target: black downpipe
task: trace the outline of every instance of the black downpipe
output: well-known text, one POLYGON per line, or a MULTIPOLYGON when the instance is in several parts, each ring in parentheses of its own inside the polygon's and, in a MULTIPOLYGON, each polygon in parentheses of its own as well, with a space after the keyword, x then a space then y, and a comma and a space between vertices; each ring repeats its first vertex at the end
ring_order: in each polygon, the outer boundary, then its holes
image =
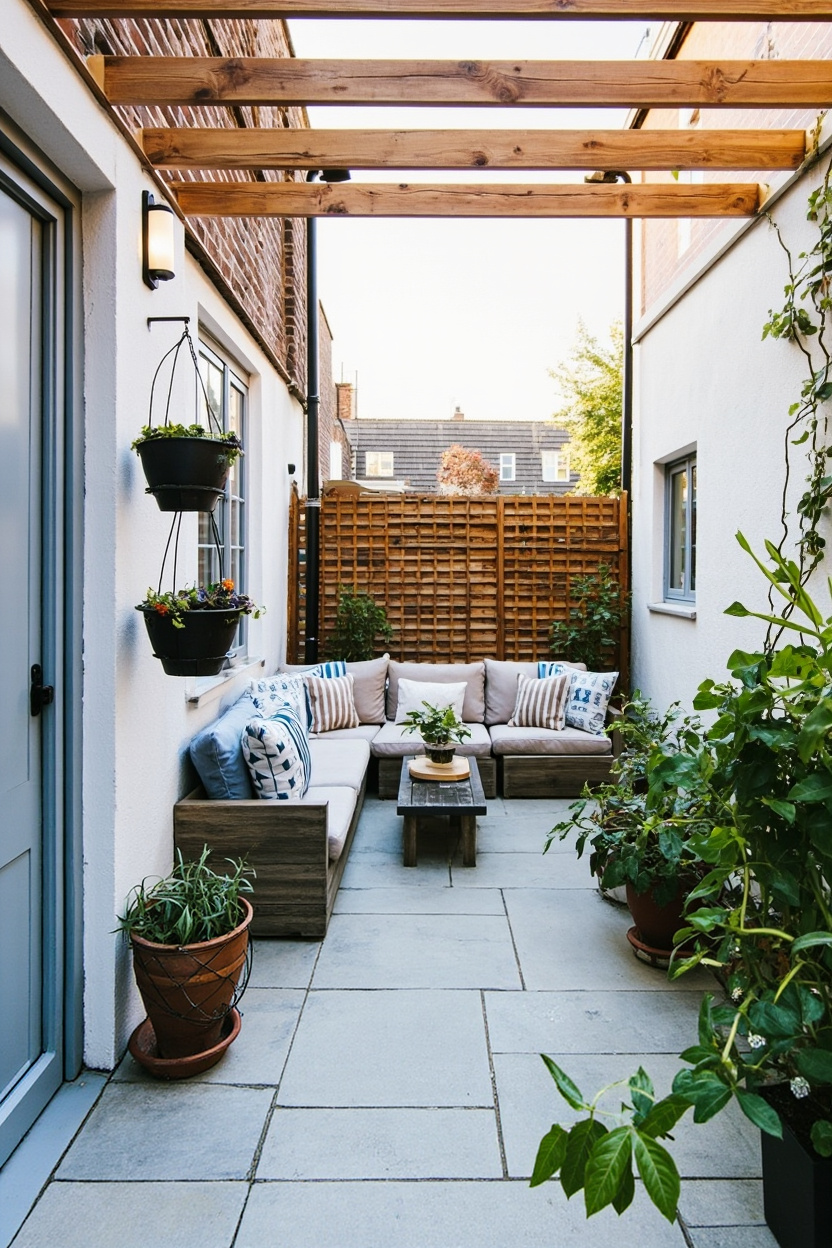
POLYGON ((628 515, 632 505, 633 409, 633 351, 632 347, 633 297, 633 220, 628 217, 625 222, 625 275, 623 345, 621 488, 628 493, 628 515))
MULTIPOLYGON (((305 509, 306 529, 305 581, 305 638, 304 661, 311 664, 318 660, 320 538, 319 429, 320 387, 316 217, 309 216, 306 223, 307 370, 307 419, 306 424, 307 456, 307 493, 305 509)), ((318 175, 311 171, 306 177, 309 182, 318 175)))

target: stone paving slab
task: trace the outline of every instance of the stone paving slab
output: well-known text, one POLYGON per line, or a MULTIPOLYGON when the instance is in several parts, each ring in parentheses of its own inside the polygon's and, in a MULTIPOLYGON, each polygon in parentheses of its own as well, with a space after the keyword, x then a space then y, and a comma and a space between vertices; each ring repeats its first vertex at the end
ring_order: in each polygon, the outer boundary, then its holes
POLYGON ((689 1232, 693 1248, 778 1248, 778 1242, 767 1226, 759 1227, 745 1227, 694 1228, 689 1232))
POLYGON ((507 920, 504 915, 397 915, 343 914, 333 916, 313 980, 313 988, 519 988, 521 984, 507 920))
POLYGON ((256 938, 254 944, 251 976, 248 984, 252 988, 307 989, 310 983, 314 967, 321 945, 320 941, 256 938))
MULTIPOLYGON (((513 1177, 529 1176, 540 1140, 556 1121, 567 1125, 577 1116, 562 1099, 539 1055, 503 1054, 493 1056, 502 1128, 509 1174, 513 1177)), ((758 1178, 761 1172, 759 1132, 735 1105, 731 1105, 706 1124, 694 1124, 689 1114, 674 1127, 675 1142, 670 1149, 683 1178, 758 1178)), ((627 1080, 642 1064, 654 1081, 659 1097, 669 1092, 673 1074, 682 1064, 670 1055, 629 1055, 561 1054, 551 1050, 551 1055, 573 1080, 589 1100, 603 1087, 619 1079, 627 1080)), ((625 1093, 625 1088, 611 1094, 609 1105, 614 1111, 625 1093)))
POLYGON ((714 981, 707 972, 696 970, 681 980, 669 981, 665 974, 635 959, 625 934, 632 921, 624 908, 605 900, 595 888, 560 890, 505 888, 504 897, 526 987, 531 990, 565 990, 590 989, 595 992, 612 990, 681 991, 714 989, 714 981))
POLYGON ((311 1110, 279 1108, 272 1119, 257 1171, 256 1179, 439 1179, 502 1178, 502 1169, 495 1113, 486 1109, 317 1109, 311 1110))
POLYGON ((448 1107, 493 1106, 493 1097, 480 994, 473 991, 352 991, 311 991, 277 1098, 280 1105, 314 1107, 403 1107, 426 1106, 448 1107))
POLYGON ((340 889, 334 907, 334 914, 457 914, 506 915, 500 889, 462 890, 448 885, 441 888, 400 887, 392 888, 340 889))
MULTIPOLYGON (((553 817, 544 820, 539 815, 512 817, 495 817, 487 816, 478 818, 478 846, 485 852, 525 852, 542 856, 548 830, 557 820, 553 817)), ((575 836, 573 835, 566 841, 555 840, 545 857, 563 853, 575 856, 575 836)), ((582 861, 586 875, 590 876, 588 858, 586 853, 582 861)))
POLYGON ((715 1179, 711 1180, 690 1180, 684 1184, 680 1204, 680 1211, 688 1226, 713 1227, 727 1225, 746 1226, 765 1226, 762 1180, 715 1179))
POLYGON ((533 991, 514 993, 487 992, 485 998, 491 1048, 494 1053, 538 1053, 556 1050, 561 1053, 616 1052, 667 1053, 678 1054, 695 1040, 701 994, 697 992, 599 992, 583 990, 561 992, 533 991))
MULTIPOLYGON (((279 1082, 305 998, 303 990, 289 990, 249 988, 241 1001, 242 1027, 238 1038, 215 1067, 189 1080, 189 1084, 200 1082, 245 1085, 275 1085, 279 1082)), ((114 1075, 114 1081, 140 1081, 155 1085, 156 1079, 135 1061, 128 1052, 114 1075)))
POLYGON ((478 847, 476 868, 465 868, 462 864, 461 849, 455 854, 451 878, 455 888, 490 888, 499 887, 505 889, 551 889, 597 891, 597 887, 585 864, 571 855, 518 852, 480 852, 478 847))
POLYGON ((647 1203, 641 1191, 622 1222, 608 1209, 587 1222, 583 1204, 576 1198, 567 1204, 559 1185, 553 1183, 531 1190, 526 1183, 494 1182, 393 1182, 381 1183, 256 1183, 252 1191, 234 1248, 292 1248, 422 1248, 609 1248, 613 1242, 617 1248, 684 1248, 685 1241, 679 1224, 671 1225, 647 1203))
POLYGON ((147 1248, 157 1245, 167 1248, 229 1248, 249 1189, 245 1182, 183 1182, 145 1183, 115 1182, 100 1183, 59 1182, 50 1184, 14 1241, 14 1248, 147 1248))
POLYGON ((450 885, 450 870, 448 858, 438 859, 429 857, 419 850, 418 867, 408 868, 403 866, 401 846, 395 853, 385 853, 374 851, 355 854, 351 853, 342 880, 342 887, 351 888, 384 887, 446 887, 450 885))
POLYGON ((245 1179, 250 1171, 273 1096, 273 1089, 254 1089, 181 1082, 113 1083, 107 1088, 57 1171, 58 1179, 125 1180, 206 1180, 245 1179))

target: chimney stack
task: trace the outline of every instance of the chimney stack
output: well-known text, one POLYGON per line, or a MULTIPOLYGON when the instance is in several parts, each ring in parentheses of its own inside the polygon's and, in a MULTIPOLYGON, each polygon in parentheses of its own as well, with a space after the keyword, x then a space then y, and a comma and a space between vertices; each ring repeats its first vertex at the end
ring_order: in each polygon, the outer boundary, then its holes
POLYGON ((336 413, 338 418, 343 421, 348 421, 354 419, 354 387, 352 383, 348 382, 340 382, 336 384, 336 413))
POLYGON ((452 419, 455 421, 462 421, 465 419, 464 414, 461 409, 459 405, 456 405, 453 415, 452 419))

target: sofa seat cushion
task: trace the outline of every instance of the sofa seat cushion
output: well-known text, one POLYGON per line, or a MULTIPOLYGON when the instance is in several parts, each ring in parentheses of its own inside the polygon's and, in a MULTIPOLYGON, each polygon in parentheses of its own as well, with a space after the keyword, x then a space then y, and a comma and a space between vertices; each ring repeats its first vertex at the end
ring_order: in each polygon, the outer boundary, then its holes
POLYGON ((607 755, 612 754, 612 743, 607 735, 595 735, 568 726, 559 731, 533 727, 511 727, 502 724, 490 726, 492 748, 495 755, 546 755, 550 756, 607 755))
POLYGON ((310 733, 310 743, 315 741, 362 740, 371 743, 379 731, 379 726, 375 724, 360 724, 356 727, 332 730, 325 733, 317 734, 310 733))
POLYGON ((400 678, 418 682, 453 683, 466 682, 462 719, 467 724, 483 723, 485 710, 485 666, 483 661, 464 664, 439 664, 412 662, 400 662, 392 660, 388 666, 387 720, 395 720, 398 702, 398 682, 400 678))
MULTIPOLYGON (((400 758, 424 753, 424 744, 418 732, 408 733, 404 731, 404 724, 385 723, 380 729, 371 746, 373 755, 381 758, 396 757, 400 758)), ((491 750, 491 742, 487 729, 480 723, 466 723, 472 735, 462 743, 455 743, 456 753, 462 756, 489 757, 491 750)))
POLYGON ((324 786, 310 787, 300 804, 327 804, 327 838, 329 863, 337 861, 343 850, 355 808, 357 797, 355 789, 349 786, 326 785, 324 786))
MULTIPOLYGON (((538 662, 509 661, 485 659, 485 694, 484 723, 490 727, 496 724, 506 724, 513 714, 518 690, 518 675, 534 678, 538 678, 538 662)), ((585 670, 585 664, 571 664, 564 662, 562 667, 585 670)))
POLYGON ((356 792, 361 788, 370 758, 370 746, 365 739, 332 739, 328 736, 310 738, 309 745, 311 760, 311 771, 310 788, 324 786, 348 787, 356 792))
POLYGON ((190 755, 208 798, 212 800, 252 800, 255 796, 241 746, 241 735, 248 722, 258 714, 250 695, 247 691, 224 714, 201 730, 190 743, 190 755))

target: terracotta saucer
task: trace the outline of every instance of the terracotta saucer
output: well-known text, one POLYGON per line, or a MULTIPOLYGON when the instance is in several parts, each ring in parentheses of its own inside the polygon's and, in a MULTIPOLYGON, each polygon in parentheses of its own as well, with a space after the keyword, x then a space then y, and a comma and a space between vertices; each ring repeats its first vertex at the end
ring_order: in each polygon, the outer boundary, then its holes
POLYGON ((238 1035, 241 1027, 241 1014, 233 1007, 224 1021, 222 1037, 218 1044, 205 1051, 185 1057, 166 1059, 158 1056, 155 1032, 149 1019, 145 1019, 132 1033, 128 1046, 131 1055, 154 1076, 168 1080, 188 1078, 206 1071, 215 1065, 238 1035))
MULTIPOLYGON (((626 935, 636 957, 650 965, 667 971, 674 951, 652 947, 643 941, 638 928, 634 925, 628 929, 626 935)), ((676 955, 680 957, 689 956, 692 951, 686 948, 676 950, 676 955)))

